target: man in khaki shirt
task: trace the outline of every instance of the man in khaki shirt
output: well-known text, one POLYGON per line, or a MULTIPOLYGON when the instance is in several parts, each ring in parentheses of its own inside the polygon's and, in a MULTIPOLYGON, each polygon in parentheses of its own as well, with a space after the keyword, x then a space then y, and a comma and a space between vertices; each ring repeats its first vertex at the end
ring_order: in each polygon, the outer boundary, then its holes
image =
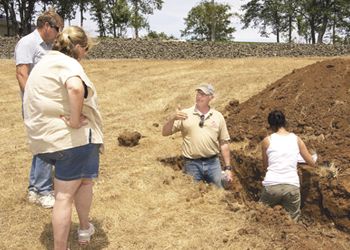
POLYGON ((222 114, 209 106, 210 101, 214 98, 214 89, 212 85, 208 84, 204 84, 196 88, 196 104, 188 109, 181 110, 177 109, 176 113, 163 125, 162 136, 168 136, 176 132, 181 131, 183 139, 182 149, 182 153, 185 159, 185 172, 193 177, 197 181, 205 181, 209 183, 213 183, 220 188, 222 187, 222 171, 218 155, 220 152, 225 164, 224 168, 228 181, 232 181, 232 174, 231 172, 229 142, 230 138, 224 118, 222 114))

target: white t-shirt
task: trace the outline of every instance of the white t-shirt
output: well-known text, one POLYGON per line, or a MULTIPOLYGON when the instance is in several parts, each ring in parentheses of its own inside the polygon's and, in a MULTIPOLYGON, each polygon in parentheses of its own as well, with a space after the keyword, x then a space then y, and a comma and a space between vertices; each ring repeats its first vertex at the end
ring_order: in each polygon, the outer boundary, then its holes
POLYGON ((280 184, 289 184, 294 185, 299 187, 300 185, 299 177, 297 173, 297 164, 299 152, 299 149, 297 137, 294 133, 290 133, 287 135, 281 135, 274 133, 269 137, 270 141, 270 144, 267 150, 268 162, 268 166, 266 175, 262 183, 265 186, 280 184))
POLYGON ((37 29, 36 30, 20 39, 15 48, 15 54, 16 66, 22 64, 29 64, 30 66, 30 72, 32 69, 41 59, 50 49, 51 51, 52 45, 50 44, 46 44, 41 37, 37 29))

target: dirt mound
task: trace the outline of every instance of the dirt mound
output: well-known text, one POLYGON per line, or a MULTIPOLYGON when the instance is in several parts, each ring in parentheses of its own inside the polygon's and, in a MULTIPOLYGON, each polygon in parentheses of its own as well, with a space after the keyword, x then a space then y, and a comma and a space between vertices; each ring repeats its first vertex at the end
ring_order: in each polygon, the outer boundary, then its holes
POLYGON ((140 140, 142 136, 139 132, 135 131, 131 132, 129 131, 125 131, 119 135, 117 139, 120 146, 132 147, 138 145, 139 141, 140 140))
POLYGON ((340 228, 350 232, 350 116, 350 59, 334 59, 324 61, 296 70, 269 86, 263 91, 241 104, 234 100, 227 105, 225 114, 230 134, 234 145, 233 156, 236 167, 236 172, 246 196, 251 200, 258 200, 261 187, 261 182, 265 174, 261 161, 260 142, 268 134, 267 123, 267 114, 274 109, 279 109, 285 112, 288 123, 289 130, 299 135, 305 142, 310 149, 316 149, 319 158, 317 170, 306 166, 301 166, 300 171, 303 214, 319 221, 327 221, 331 220, 340 228))

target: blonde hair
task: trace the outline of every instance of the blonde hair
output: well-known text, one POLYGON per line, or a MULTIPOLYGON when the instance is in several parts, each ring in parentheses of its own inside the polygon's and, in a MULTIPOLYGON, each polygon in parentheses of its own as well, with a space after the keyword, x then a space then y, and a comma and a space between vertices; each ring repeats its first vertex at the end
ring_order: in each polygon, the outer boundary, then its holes
POLYGON ((54 26, 60 28, 64 26, 64 23, 62 17, 56 13, 53 9, 49 9, 49 10, 42 13, 37 19, 37 28, 41 29, 40 28, 44 27, 45 23, 47 22, 50 26, 54 26))
POLYGON ((77 26, 70 26, 66 28, 60 33, 59 33, 53 45, 52 49, 58 51, 76 59, 78 59, 78 53, 75 47, 75 46, 79 44, 82 48, 86 48, 88 50, 92 45, 92 44, 90 39, 82 28, 77 26))

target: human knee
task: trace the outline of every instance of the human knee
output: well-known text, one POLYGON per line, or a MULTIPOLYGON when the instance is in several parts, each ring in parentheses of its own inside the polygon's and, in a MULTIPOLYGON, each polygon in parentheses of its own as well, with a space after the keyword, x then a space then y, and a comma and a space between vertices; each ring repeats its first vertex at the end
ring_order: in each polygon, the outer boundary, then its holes
POLYGON ((81 186, 90 186, 88 185, 93 186, 93 180, 91 179, 82 179, 81 184, 81 186))
POLYGON ((55 197, 55 202, 72 202, 73 200, 73 195, 70 193, 56 192, 55 197))

